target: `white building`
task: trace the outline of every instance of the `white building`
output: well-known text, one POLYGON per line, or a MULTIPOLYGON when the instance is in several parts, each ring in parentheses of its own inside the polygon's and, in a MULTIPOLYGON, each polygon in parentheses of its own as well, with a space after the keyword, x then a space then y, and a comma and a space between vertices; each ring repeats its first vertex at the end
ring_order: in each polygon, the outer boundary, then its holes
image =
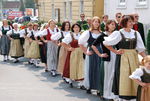
POLYGON ((115 19, 115 15, 117 12, 121 12, 123 15, 126 14, 138 13, 139 15, 139 21, 143 23, 145 27, 145 34, 147 34, 147 29, 149 29, 150 27, 150 0, 104 0, 104 14, 110 15, 109 16, 110 19, 115 19))

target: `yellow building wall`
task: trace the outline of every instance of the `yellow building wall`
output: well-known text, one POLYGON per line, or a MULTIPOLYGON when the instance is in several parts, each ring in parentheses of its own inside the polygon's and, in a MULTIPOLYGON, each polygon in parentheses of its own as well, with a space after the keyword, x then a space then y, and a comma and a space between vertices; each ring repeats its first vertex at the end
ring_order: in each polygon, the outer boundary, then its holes
MULTIPOLYGON (((54 4, 54 9, 55 9, 59 8, 60 10, 60 20, 61 22, 65 20, 64 15, 65 17, 64 12, 65 12, 64 9, 65 9, 64 6, 64 2, 66 2, 67 3, 66 8, 67 6, 66 11, 66 19, 69 19, 69 13, 70 15, 69 10, 70 12, 69 8, 69 4, 68 1, 72 1, 72 21, 71 19, 72 23, 73 23, 80 19, 80 0, 38 0, 38 4, 40 5, 39 8, 39 17, 41 20, 48 21, 50 19, 52 19, 52 4, 54 4)), ((88 17, 92 18, 94 16, 98 16, 100 17, 103 13, 103 7, 104 3, 103 0, 83 0, 84 2, 84 10, 83 8, 84 14, 85 14, 87 18, 88 17)))

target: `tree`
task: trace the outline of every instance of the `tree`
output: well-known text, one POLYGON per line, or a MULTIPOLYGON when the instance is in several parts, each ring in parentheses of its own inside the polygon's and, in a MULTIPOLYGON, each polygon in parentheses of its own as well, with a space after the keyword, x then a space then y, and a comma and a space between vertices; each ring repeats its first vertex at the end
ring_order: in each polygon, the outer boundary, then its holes
POLYGON ((23 0, 20 0, 21 6, 20 7, 20 11, 24 12, 23 13, 24 16, 25 8, 23 0))
POLYGON ((147 42, 147 49, 149 56, 150 54, 150 30, 148 31, 147 42))
POLYGON ((35 8, 35 4, 34 0, 25 0, 25 7, 28 8, 35 8))

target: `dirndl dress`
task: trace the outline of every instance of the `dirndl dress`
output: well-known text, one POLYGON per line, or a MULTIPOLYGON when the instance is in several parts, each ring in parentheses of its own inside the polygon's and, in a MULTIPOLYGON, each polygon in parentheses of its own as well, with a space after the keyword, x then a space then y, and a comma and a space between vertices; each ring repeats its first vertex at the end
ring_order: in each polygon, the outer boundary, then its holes
MULTIPOLYGON (((103 90, 104 76, 104 63, 100 57, 95 53, 89 56, 89 82, 90 88, 88 89, 92 89, 95 90, 100 91, 100 94, 103 95, 103 90)), ((91 47, 91 46, 96 39, 94 39, 91 32, 90 31, 90 36, 88 42, 88 44, 89 50, 94 52, 91 47)), ((102 53, 102 48, 101 50, 100 46, 97 46, 98 50, 102 53)))
POLYGON ((20 41, 20 34, 18 33, 14 33, 14 31, 10 37, 14 40, 11 40, 10 52, 10 56, 13 58, 18 58, 23 56, 24 55, 23 52, 23 48, 20 41))
POLYGON ((9 30, 5 30, 3 26, 2 27, 2 35, 0 41, 0 51, 1 55, 9 55, 10 47, 10 40, 6 34, 7 34, 7 31, 11 30, 10 26, 9 25, 9 30))
POLYGON ((117 55, 116 57, 115 70, 113 86, 113 89, 112 89, 115 95, 119 95, 120 98, 128 100, 133 99, 135 99, 137 94, 137 85, 133 80, 129 79, 129 77, 131 74, 131 73, 135 71, 139 66, 138 54, 135 48, 136 48, 137 40, 137 35, 135 31, 135 38, 133 39, 129 39, 124 37, 124 36, 121 31, 120 33, 122 37, 122 40, 117 44, 119 45, 117 45, 119 49, 124 49, 124 54, 120 55, 117 55))
MULTIPOLYGON (((150 99, 150 86, 148 87, 143 87, 139 85, 138 87, 137 96, 137 101, 149 101, 150 99)), ((150 83, 150 73, 147 73, 145 69, 144 68, 142 69, 144 74, 141 76, 141 81, 145 83, 150 83)))

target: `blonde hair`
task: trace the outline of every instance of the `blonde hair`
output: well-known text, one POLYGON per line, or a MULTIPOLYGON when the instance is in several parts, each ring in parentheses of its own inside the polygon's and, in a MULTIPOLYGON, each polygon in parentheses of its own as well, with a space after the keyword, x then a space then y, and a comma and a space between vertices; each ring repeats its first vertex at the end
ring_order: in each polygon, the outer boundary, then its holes
POLYGON ((29 26, 33 26, 33 23, 30 22, 26 25, 29 26))
POLYGON ((4 22, 6 21, 8 26, 8 20, 7 19, 3 19, 2 22, 4 26, 4 22))
POLYGON ((50 26, 50 23, 53 22, 56 24, 56 21, 53 19, 52 19, 48 21, 48 25, 50 26))
MULTIPOLYGON (((95 30, 94 27, 93 22, 96 20, 98 20, 99 24, 101 23, 100 18, 97 16, 96 16, 92 18, 90 31, 91 31, 95 30)), ((100 24, 99 26, 96 30, 98 30, 100 33, 101 31, 100 24)))
POLYGON ((141 64, 143 66, 146 64, 144 63, 150 62, 150 55, 148 55, 142 59, 141 64))

